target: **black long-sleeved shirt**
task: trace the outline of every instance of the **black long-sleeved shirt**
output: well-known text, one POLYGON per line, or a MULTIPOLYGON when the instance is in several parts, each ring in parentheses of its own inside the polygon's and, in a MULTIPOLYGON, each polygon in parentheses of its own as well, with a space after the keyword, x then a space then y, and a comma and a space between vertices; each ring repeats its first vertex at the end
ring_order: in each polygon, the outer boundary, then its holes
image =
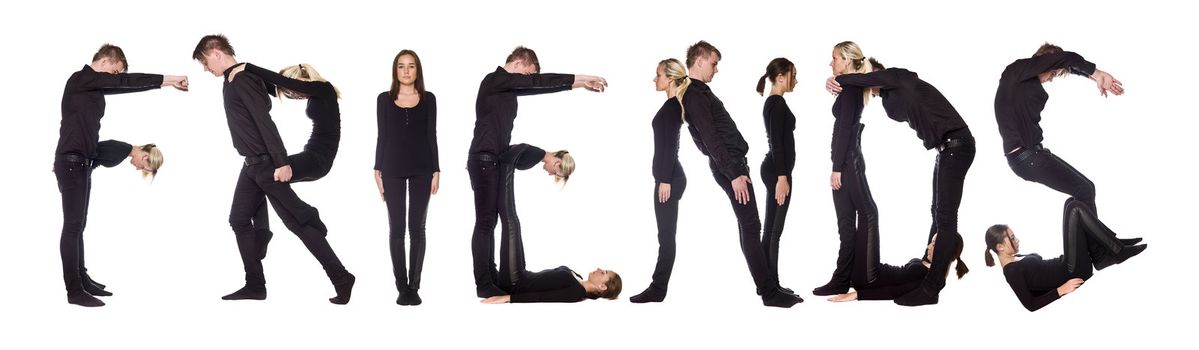
POLYGON ((415 107, 403 108, 396 105, 389 91, 380 93, 377 99, 377 112, 378 134, 374 169, 382 171, 383 176, 394 178, 440 172, 436 133, 437 111, 435 94, 425 91, 415 107))
POLYGON ((1071 278, 1066 272, 1066 265, 1062 257, 1046 260, 1036 254, 1025 256, 1020 260, 1009 263, 1003 267, 1003 272, 1008 283, 1024 307, 1030 311, 1036 311, 1060 298, 1056 289, 1071 278))
POLYGON ((652 170, 655 180, 660 183, 670 183, 674 176, 675 165, 678 161, 678 157, 682 119, 682 111, 681 106, 676 98, 669 98, 664 103, 652 120, 651 124, 653 129, 654 139, 654 152, 652 170))
POLYGON ((698 149, 712 161, 720 173, 731 180, 741 176, 749 176, 749 171, 745 158, 748 151, 748 145, 739 131, 735 123, 719 98, 715 95, 707 84, 693 78, 690 86, 684 94, 683 101, 689 131, 698 149))
POLYGON ((857 130, 865 104, 863 96, 863 89, 856 86, 848 85, 842 87, 842 91, 837 96, 832 109, 832 113, 835 118, 831 146, 832 172, 841 172, 848 160, 847 155, 851 147, 857 142, 857 130))
POLYGON ((766 156, 773 164, 777 176, 792 175, 795 163, 796 151, 794 132, 796 125, 796 118, 788 106, 785 99, 778 95, 772 95, 766 98, 763 109, 763 114, 769 146, 769 151, 766 156))
POLYGON ((1038 77, 1042 73, 1057 69, 1065 68, 1071 73, 1089 77, 1095 70, 1095 64, 1087 61, 1081 55, 1067 51, 1018 60, 1007 66, 1001 76, 995 99, 995 113, 1000 134, 1003 140, 1003 151, 1007 153, 1019 147, 1030 147, 1040 144, 1044 138, 1039 124, 1042 112, 1049 97, 1038 77))
POLYGON ((931 149, 943 143, 952 131, 967 128, 966 124, 960 115, 945 97, 935 87, 919 78, 916 73, 900 68, 889 68, 884 70, 865 74, 846 74, 836 77, 836 81, 843 86, 851 85, 863 88, 879 87, 883 106, 890 118, 899 122, 907 122, 921 140, 926 149, 931 149))
POLYGON ((518 107, 517 97, 521 96, 550 93, 570 90, 574 82, 574 75, 549 73, 541 74, 517 74, 509 73, 501 67, 497 67, 496 71, 485 76, 480 85, 476 103, 476 121, 469 153, 489 153, 495 156, 503 153, 511 141, 512 130, 518 107))
POLYGON ((268 154, 276 168, 288 165, 287 152, 277 129, 270 116, 271 102, 263 79, 252 72, 244 71, 237 74, 231 83, 228 79, 229 73, 238 65, 234 65, 224 72, 223 96, 227 120, 235 149, 243 156, 253 156, 268 154))
POLYGON ((543 149, 527 144, 517 144, 505 148, 508 150, 500 155, 500 162, 503 164, 512 164, 515 170, 526 170, 531 168, 535 165, 542 161, 546 153, 543 149))
POLYGON ((100 119, 104 116, 106 104, 105 95, 145 91, 161 87, 164 76, 156 74, 126 73, 113 74, 96 71, 86 64, 81 70, 72 74, 65 84, 61 105, 62 118, 60 124, 60 134, 55 154, 60 155, 72 153, 91 158, 96 156, 96 149, 99 139, 100 119))
POLYGON ((546 302, 578 302, 586 299, 586 291, 577 277, 576 273, 565 266, 536 272, 529 272, 524 275, 510 296, 510 302, 515 303, 546 302))
POLYGON ((267 92, 273 96, 277 94, 275 87, 280 87, 307 95, 306 115, 313 121, 313 129, 309 141, 305 146, 305 150, 313 150, 324 153, 335 154, 339 146, 340 134, 340 109, 336 91, 331 83, 323 81, 307 81, 285 77, 277 72, 262 68, 247 62, 244 69, 261 78, 267 85, 267 92))
POLYGON ((880 264, 875 282, 863 287, 855 287, 859 300, 893 300, 919 287, 928 272, 928 268, 924 266, 921 259, 916 258, 901 266, 895 266, 887 264, 880 264))
POLYGON ((118 165, 129 156, 134 146, 124 142, 113 140, 108 140, 97 143, 97 154, 93 159, 93 169, 99 166, 112 167, 118 165))

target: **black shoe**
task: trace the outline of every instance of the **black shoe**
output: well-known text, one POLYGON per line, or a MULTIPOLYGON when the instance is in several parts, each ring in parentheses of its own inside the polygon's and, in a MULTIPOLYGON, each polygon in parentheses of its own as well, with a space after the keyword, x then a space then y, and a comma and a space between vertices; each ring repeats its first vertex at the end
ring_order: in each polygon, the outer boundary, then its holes
POLYGON ((1118 239, 1123 245, 1128 246, 1136 245, 1142 241, 1142 238, 1138 237, 1134 238, 1122 238, 1118 239))
POLYGON ((68 295, 68 303, 81 306, 88 307, 98 307, 103 306, 106 304, 99 299, 89 294, 85 293, 80 293, 78 294, 68 295))
POLYGON ((488 285, 482 286, 477 287, 477 296, 480 298, 488 298, 494 296, 508 295, 508 293, 500 289, 492 283, 488 285))
POLYGON ((397 304, 407 306, 411 306, 420 305, 422 301, 416 289, 407 289, 399 294, 399 298, 397 300, 397 304))
POLYGON ((642 292, 629 298, 630 302, 637 303, 662 302, 666 296, 666 291, 662 290, 651 285, 651 286, 646 289, 642 292))
POLYGON ((813 289, 812 293, 817 296, 829 296, 847 293, 849 289, 849 285, 840 283, 841 282, 830 281, 830 282, 822 286, 813 289))
POLYGON ((349 275, 342 282, 335 285, 335 290, 337 294, 335 297, 329 298, 329 301, 334 304, 343 305, 347 304, 350 300, 353 286, 356 281, 356 277, 354 275, 346 273, 349 275))
POLYGON ((774 307, 789 308, 798 303, 804 302, 802 298, 796 295, 788 293, 780 289, 775 290, 767 293, 762 296, 763 303, 765 306, 774 307))
POLYGON ((84 291, 91 295, 96 296, 100 296, 105 297, 114 295, 112 293, 107 291, 103 288, 93 284, 84 281, 83 286, 84 291))
POLYGON ((939 300, 939 295, 936 293, 932 293, 924 288, 920 287, 915 289, 900 297, 894 300, 896 304, 904 306, 920 306, 937 304, 939 300))
POLYGON ((94 280, 85 272, 83 272, 81 277, 82 277, 84 285, 90 284, 94 285, 100 289, 106 289, 107 286, 94 280))
POLYGON ((1138 244, 1140 245, 1126 246, 1122 248, 1120 253, 1114 256, 1106 256, 1093 262, 1093 264, 1096 270, 1102 270, 1113 265, 1122 263, 1130 258, 1139 254, 1147 248, 1147 244, 1138 244))
POLYGON ((254 287, 246 286, 230 294, 223 296, 221 300, 265 300, 267 296, 266 288, 262 287, 254 287))

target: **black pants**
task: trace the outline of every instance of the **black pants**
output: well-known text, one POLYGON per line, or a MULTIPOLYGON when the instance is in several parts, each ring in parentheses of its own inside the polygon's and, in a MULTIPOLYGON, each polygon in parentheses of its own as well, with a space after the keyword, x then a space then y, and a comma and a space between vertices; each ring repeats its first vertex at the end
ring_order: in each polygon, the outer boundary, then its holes
MULTIPOLYGON (((306 150, 300 153, 288 156, 288 161, 292 169, 292 176, 291 183, 315 181, 327 175, 330 170, 336 154, 335 150, 329 151, 325 150, 319 151, 311 149, 314 142, 310 140, 306 150)), ((265 200, 257 210, 252 220, 256 239, 260 253, 265 257, 266 247, 274 234, 270 231, 267 204, 265 200)))
POLYGON ((1037 146, 1025 147, 1014 153, 1007 155, 1007 161, 1013 172, 1024 180, 1043 184, 1059 192, 1065 193, 1087 205, 1093 211, 1097 213, 1095 202, 1096 192, 1094 183, 1069 164, 1038 144, 1037 146))
POLYGON ((397 290, 402 291, 406 289, 419 289, 421 275, 426 247, 425 232, 426 215, 430 198, 432 174, 428 174, 402 178, 383 177, 384 194, 388 211, 389 225, 389 244, 397 290), (405 265, 405 246, 404 237, 406 223, 411 239, 410 267, 405 265), (408 192, 411 193, 410 202, 406 203, 408 192))
POLYGON ((239 251, 245 270, 246 287, 265 288, 265 279, 259 254, 259 249, 252 219, 268 199, 278 215, 288 229, 298 236, 303 243, 323 267, 327 275, 334 284, 339 284, 350 276, 326 240, 327 228, 320 219, 318 211, 300 199, 291 188, 290 184, 274 181, 273 176, 274 168, 268 161, 242 167, 236 187, 229 217, 229 222, 236 236, 239 251))
POLYGON ((877 236, 860 235, 854 239, 854 257, 853 261, 852 284, 857 292, 859 300, 891 300, 903 295, 919 287, 922 282, 926 277, 928 270, 923 265, 920 259, 913 259, 903 266, 894 266, 880 262, 880 248, 877 236), (873 271, 874 277, 867 276, 867 271, 873 271))
POLYGON ((1087 279, 1092 275, 1092 266, 1094 262, 1104 257, 1117 255, 1123 248, 1115 233, 1098 219, 1093 211, 1083 201, 1072 198, 1066 200, 1063 212, 1063 238, 1064 250, 1063 259, 1066 264, 1067 273, 1072 277, 1087 279))
POLYGON ((85 293, 82 286, 86 273, 84 258, 83 230, 86 226, 88 209, 90 200, 91 182, 90 176, 92 169, 81 161, 70 161, 61 156, 57 156, 54 163, 54 170, 62 199, 63 222, 60 239, 60 254, 62 263, 63 277, 68 295, 75 295, 85 293))
POLYGON ((922 284, 926 290, 935 294, 944 288, 947 272, 962 241, 957 225, 957 216, 961 201, 965 177, 975 157, 976 151, 973 137, 966 128, 951 133, 951 138, 958 140, 938 152, 933 179, 933 198, 931 208, 933 220, 927 242, 931 243, 934 235, 941 234, 946 239, 938 239, 928 274, 922 284))
POLYGON ((496 273, 494 232, 499 215, 498 211, 500 183, 499 158, 495 155, 481 153, 471 155, 467 162, 467 169, 474 194, 475 216, 475 224, 471 242, 472 246, 473 270, 476 286, 481 289, 485 287, 496 285, 496 273))
MULTIPOLYGON (((856 239, 874 237, 867 242, 878 242, 879 224, 877 207, 872 197, 865 173, 866 169, 863 155, 861 151, 860 138, 865 125, 859 124, 856 131, 857 137, 855 143, 846 155, 847 161, 841 172, 841 189, 832 191, 834 208, 836 213, 840 243, 836 265, 832 280, 847 286, 851 284, 851 267, 857 258, 854 254, 856 239)), ((878 256, 868 256, 861 257, 859 263, 864 264, 865 281, 872 281, 877 277, 878 256)))
MULTIPOLYGON (((788 194, 783 204, 779 205, 776 199, 776 186, 778 182, 778 175, 773 163, 768 155, 761 165, 761 177, 766 189, 765 213, 762 240, 762 244, 767 265, 776 281, 778 277, 778 267, 779 243, 783 231, 788 208, 791 200, 792 195, 788 194)), ((791 175, 787 175, 788 185, 793 184, 791 175)))
POLYGON ((716 167, 715 163, 711 161, 709 163, 714 179, 727 195, 737 220, 739 235, 740 246, 759 295, 771 292, 779 286, 775 275, 769 268, 766 263, 760 238, 761 232, 761 225, 752 183, 747 185, 749 199, 748 203, 742 204, 737 201, 732 186, 732 180, 724 176, 716 167))
POLYGON ((670 197, 665 203, 659 202, 659 190, 660 182, 655 182, 653 193, 653 200, 658 233, 657 234, 659 246, 658 257, 650 286, 661 291, 667 290, 676 254, 676 238, 679 206, 679 202, 685 191, 687 184, 686 177, 680 163, 676 161, 674 166, 673 177, 670 183, 670 197))

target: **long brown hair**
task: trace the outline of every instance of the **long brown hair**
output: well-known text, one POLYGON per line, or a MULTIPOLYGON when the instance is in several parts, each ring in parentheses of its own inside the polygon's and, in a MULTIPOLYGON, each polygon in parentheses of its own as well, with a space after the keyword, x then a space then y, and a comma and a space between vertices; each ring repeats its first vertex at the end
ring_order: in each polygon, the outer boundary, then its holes
MULTIPOLYGON (((995 265, 994 259, 991 254, 991 252, 995 251, 995 246, 1003 242, 1003 240, 1008 237, 1006 234, 1009 229, 1008 225, 1000 224, 996 224, 987 229, 985 235, 986 250, 984 252, 986 266, 990 267, 995 265)), ((998 253, 996 250, 996 256, 998 253)))
POLYGON ((795 66, 792 62, 785 58, 780 57, 774 59, 768 63, 765 74, 760 78, 755 89, 760 95, 764 95, 765 83, 768 79, 773 84, 777 83, 776 79, 777 75, 788 74, 795 71, 795 66))
POLYGON ((419 56, 412 50, 405 49, 396 54, 390 69, 393 77, 390 92, 390 96, 394 101, 398 96, 401 84, 399 80, 399 76, 397 71, 398 61, 402 56, 407 55, 411 56, 414 60, 417 69, 416 78, 414 82, 414 86, 417 91, 418 95, 423 96, 425 89, 423 77, 423 68, 419 56))

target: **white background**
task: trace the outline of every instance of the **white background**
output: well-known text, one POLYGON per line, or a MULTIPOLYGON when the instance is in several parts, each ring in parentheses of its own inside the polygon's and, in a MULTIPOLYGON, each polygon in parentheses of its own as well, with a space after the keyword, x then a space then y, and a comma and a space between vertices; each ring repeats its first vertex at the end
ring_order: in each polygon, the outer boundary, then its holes
MULTIPOLYGON (((889 346, 901 348, 1010 345, 1113 347, 1178 345, 1196 308, 1189 263, 1194 239, 1193 131, 1197 123, 1186 78, 1195 58, 1193 13, 1166 2, 947 2, 907 5, 890 2, 757 3, 752 1, 564 4, 537 1, 492 3, 208 2, 108 2, 13 2, 0 15, 5 72, 3 146, 7 154, 0 184, 0 348, 284 348, 398 348, 412 344, 436 347, 563 348, 889 346), (909 68, 940 89, 963 115, 978 141, 978 154, 967 180, 959 221, 971 274, 949 283, 936 306, 905 308, 886 302, 829 303, 809 291, 826 282, 833 268, 838 241, 828 185, 832 97, 822 90, 833 44, 851 39, 889 66, 909 68), (767 148, 755 84, 770 58, 787 57, 797 64, 799 85, 786 99, 798 118, 798 157, 793 199, 782 244, 781 280, 807 299, 790 310, 761 307, 738 246, 734 216, 685 130, 681 158, 690 181, 681 206, 677 259, 667 303, 635 306, 626 300, 649 283, 657 250, 651 195, 652 117, 664 98, 650 82, 658 59, 683 56, 687 46, 704 38, 725 54, 712 85, 748 140, 756 194, 764 196, 757 169, 767 148), (321 209, 332 245, 359 281, 349 306, 330 305, 325 299, 334 293, 319 265, 271 214, 277 234, 265 263, 270 293, 266 302, 227 302, 218 297, 241 287, 243 272, 226 218, 241 159, 231 147, 218 80, 189 58, 201 35, 226 33, 241 59, 274 69, 303 62, 311 64, 343 91, 341 149, 332 172, 323 180, 293 186, 303 199, 321 209), (522 98, 513 141, 571 150, 581 165, 562 191, 538 171, 521 172, 518 197, 531 269, 568 265, 583 272, 600 265, 622 273, 626 288, 619 300, 545 305, 480 305, 474 295, 468 251, 474 210, 464 165, 472 130, 477 83, 518 44, 536 49, 544 71, 602 75, 612 84, 605 94, 576 91, 522 98), (997 269, 984 267, 982 233, 990 224, 1007 223, 1021 236, 1025 252, 1060 255, 1060 209, 1067 196, 1017 178, 1006 165, 993 116, 993 95, 999 75, 1008 62, 1031 55, 1046 40, 1078 52, 1125 83, 1127 95, 1103 99, 1090 80, 1071 76, 1046 86, 1052 98, 1044 112, 1045 145, 1096 182, 1101 219, 1124 236, 1142 236, 1153 247, 1130 263, 1099 272, 1078 291, 1034 314, 1023 310, 997 269), (58 252, 61 202, 50 167, 58 132, 62 84, 106 41, 124 48, 133 71, 189 75, 191 92, 164 90, 110 97, 100 138, 159 144, 166 156, 165 166, 151 186, 127 166, 96 170, 87 232, 87 260, 91 273, 116 293, 102 309, 85 309, 65 303, 58 252), (375 135, 375 96, 389 87, 391 59, 402 48, 420 53, 428 89, 438 95, 442 188, 429 207, 427 253, 419 307, 397 307, 387 244, 387 215, 371 177, 375 135)), ((889 120, 876 99, 866 107, 864 145, 874 197, 880 207, 884 262, 901 263, 921 252, 928 228, 934 151, 925 151, 909 127, 889 120)), ((300 101, 276 101, 272 114, 290 151, 299 151, 311 129, 300 101)))

